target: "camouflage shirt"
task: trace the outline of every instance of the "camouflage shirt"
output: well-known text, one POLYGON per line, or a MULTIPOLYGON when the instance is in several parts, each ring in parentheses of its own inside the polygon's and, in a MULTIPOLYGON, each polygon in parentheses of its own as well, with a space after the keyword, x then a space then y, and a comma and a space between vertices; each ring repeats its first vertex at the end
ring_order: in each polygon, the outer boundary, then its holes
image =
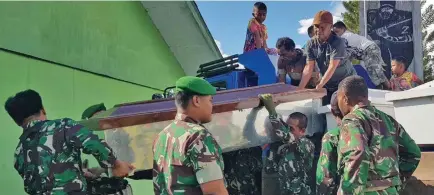
POLYGON ((277 136, 282 140, 284 144, 278 147, 275 160, 278 162, 277 166, 279 178, 279 185, 281 194, 315 194, 315 187, 310 185, 313 179, 309 176, 312 170, 312 163, 314 159, 314 145, 310 140, 305 137, 298 138, 297 140, 283 121, 278 115, 270 115, 269 118, 272 126, 277 136))
POLYGON ((407 181, 417 167, 421 156, 420 149, 399 123, 391 117, 371 106, 366 106, 362 107, 356 106, 352 111, 344 117, 342 121, 339 141, 338 146, 338 170, 341 179, 338 194, 363 194, 366 192, 376 192, 395 186, 399 188, 403 182, 407 181))
POLYGON ((272 142, 274 143, 264 145, 263 150, 264 150, 263 165, 264 172, 268 174, 273 174, 278 172, 278 166, 280 159, 279 153, 278 153, 284 146, 285 145, 283 141, 279 141, 275 142, 272 142))
POLYGON ((225 167, 224 174, 228 186, 227 188, 229 195, 260 195, 260 182, 258 186, 258 184, 261 180, 261 169, 262 165, 260 157, 261 155, 261 147, 253 147, 244 149, 223 153, 225 167))
POLYGON ((281 159, 279 162, 278 167, 279 180, 281 189, 281 194, 298 194, 307 195, 314 194, 315 190, 315 186, 311 186, 312 184, 312 178, 311 173, 313 164, 314 156, 314 146, 312 142, 305 137, 301 137, 291 144, 285 144, 283 148, 279 152, 281 159))
POLYGON ((323 136, 322 141, 321 151, 316 172, 317 194, 322 195, 335 195, 337 192, 337 188, 339 184, 337 173, 337 159, 338 161, 337 153, 337 149, 339 138, 339 127, 334 129, 330 130, 323 136))
POLYGON ((178 114, 173 122, 162 131, 158 135, 153 145, 153 171, 154 193, 159 195, 174 194, 190 194, 188 195, 202 194, 200 184, 216 180, 223 179, 223 173, 224 165, 222 155, 222 151, 220 147, 209 131, 203 126, 194 120, 187 116, 182 114, 178 114))
POLYGON ((81 159, 81 150, 87 154, 92 154, 99 162, 100 166, 105 168, 112 167, 116 160, 111 150, 104 141, 98 139, 97 135, 93 134, 90 130, 80 125, 72 119, 64 118, 64 119, 40 121, 31 121, 24 129, 15 152, 15 168, 24 180, 25 191, 29 194, 35 195, 56 194, 66 194, 70 193, 79 194, 86 194, 86 180, 82 174, 81 159))

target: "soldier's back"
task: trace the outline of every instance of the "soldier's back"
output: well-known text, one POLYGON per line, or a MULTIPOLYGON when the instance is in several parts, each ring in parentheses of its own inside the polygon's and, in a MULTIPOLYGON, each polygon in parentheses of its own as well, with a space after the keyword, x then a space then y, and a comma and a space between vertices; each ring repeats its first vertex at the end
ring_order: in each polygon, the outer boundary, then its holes
MULTIPOLYGON (((357 131, 361 134, 360 143, 366 143, 367 148, 365 149, 369 162, 368 168, 369 167, 366 186, 367 190, 382 188, 387 188, 391 186, 400 186, 401 182, 399 170, 399 162, 398 158, 399 150, 399 124, 390 116, 372 106, 369 106, 361 108, 357 108, 345 116, 342 123, 342 128, 358 128, 362 131, 357 131)), ((341 134, 341 138, 344 142, 347 137, 354 135, 347 135, 347 133, 352 131, 343 131, 341 134)), ((339 161, 341 161, 341 155, 339 161)))
POLYGON ((279 180, 280 182, 281 194, 295 194, 306 195, 315 194, 315 189, 314 178, 312 177, 314 153, 314 144, 310 140, 305 137, 300 137, 295 143, 289 144, 285 144, 285 147, 280 150, 279 152, 282 157, 278 165, 279 169, 279 180))
POLYGON ((78 140, 67 140, 68 134, 80 129, 76 122, 71 119, 65 118, 63 119, 40 121, 32 121, 25 127, 15 152, 15 167, 24 180, 25 191, 30 194, 38 194, 62 192, 72 192, 85 194, 86 182, 80 170, 81 164, 81 150, 73 148, 73 144, 78 140))
MULTIPOLYGON (((223 165, 223 160, 221 156, 221 149, 215 140, 206 128, 189 120, 180 120, 176 119, 159 134, 154 142, 153 148, 154 158, 153 168, 154 194, 186 194, 191 195, 202 194, 200 183, 201 178, 197 178, 197 172, 205 166, 207 162, 217 161, 218 167, 212 167, 215 171, 219 171, 222 175, 223 165)), ((210 175, 203 175, 204 178, 210 175)))

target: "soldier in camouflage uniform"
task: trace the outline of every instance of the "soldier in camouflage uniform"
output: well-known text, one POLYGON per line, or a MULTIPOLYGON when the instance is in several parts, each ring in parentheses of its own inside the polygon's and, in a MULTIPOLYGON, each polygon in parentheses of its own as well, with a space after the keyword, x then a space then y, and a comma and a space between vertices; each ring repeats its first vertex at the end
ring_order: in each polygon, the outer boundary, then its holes
POLYGON ((288 119, 288 128, 286 125, 276 112, 274 103, 270 94, 266 94, 259 97, 269 113, 269 118, 273 129, 278 137, 281 138, 284 143, 283 147, 280 147, 276 156, 281 159, 276 159, 278 163, 277 167, 279 176, 279 180, 280 194, 284 195, 289 194, 299 194, 306 195, 315 194, 315 186, 312 186, 313 180, 310 173, 312 172, 312 164, 314 156, 314 146, 312 142, 305 137, 305 130, 307 126, 307 118, 304 114, 297 112, 290 115, 288 119))
POLYGON ((17 93, 14 97, 10 97, 5 104, 5 109, 14 121, 24 129, 19 141, 14 157, 15 161, 14 166, 24 181, 24 186, 26 193, 34 195, 62 194, 85 195, 87 188, 86 181, 83 175, 81 160, 81 150, 87 154, 92 154, 98 161, 102 167, 108 168, 112 168, 112 176, 125 177, 133 167, 127 163, 117 160, 113 154, 111 149, 105 142, 100 140, 90 130, 71 119, 66 118, 54 120, 48 120, 43 106, 41 96, 35 91, 31 90, 28 90, 17 93))
MULTIPOLYGON (((100 167, 92 168, 88 168, 88 160, 83 160, 83 171, 86 178, 88 187, 87 189, 88 195, 127 195, 132 194, 132 190, 126 179, 111 177, 109 177, 109 170, 100 167)), ((88 107, 82 114, 82 119, 88 119, 93 117, 99 113, 106 111, 106 106, 102 103, 88 107)))
POLYGON ((224 159, 225 171, 225 177, 228 187, 227 187, 229 195, 260 195, 260 187, 258 183, 261 177, 258 178, 258 173, 261 174, 261 163, 260 159, 261 152, 260 148, 253 147, 251 148, 244 149, 228 152, 223 154, 224 159))
POLYGON ((420 150, 412 138, 408 135, 404 129, 395 119, 371 106, 368 100, 368 88, 363 78, 359 76, 351 76, 344 79, 339 85, 337 97, 338 97, 338 106, 344 116, 340 128, 340 133, 338 145, 338 171, 340 178, 340 186, 337 194, 397 194, 416 169, 420 160, 421 155, 420 150))
MULTIPOLYGON (((337 172, 337 167, 338 160, 337 153, 337 149, 339 138, 339 128, 335 128, 326 132, 322 139, 322 143, 320 155, 316 172, 317 194, 320 195, 336 195, 339 183, 339 180, 337 172)), ((331 98, 331 113, 335 118, 338 125, 339 126, 343 117, 338 107, 337 98, 337 92, 334 92, 331 98)))
POLYGON ((223 174, 224 164, 222 156, 222 150, 212 135, 202 124, 210 122, 212 117, 212 95, 215 95, 216 90, 213 86, 203 79, 196 77, 187 76, 179 79, 176 83, 176 90, 175 101, 178 112, 175 119, 172 123, 159 133, 153 144, 153 171, 154 193, 157 195, 175 194, 179 195, 184 194, 192 195, 207 194, 216 194, 227 195, 223 174))
POLYGON ((379 88, 383 87, 386 89, 390 88, 388 80, 385 73, 385 69, 387 66, 384 62, 382 58, 381 51, 380 47, 373 41, 372 41, 367 38, 349 31, 347 30, 346 25, 341 21, 337 21, 334 25, 333 31, 339 36, 345 40, 347 47, 347 52, 351 54, 351 56, 359 60, 363 60, 366 69, 373 83, 379 88))

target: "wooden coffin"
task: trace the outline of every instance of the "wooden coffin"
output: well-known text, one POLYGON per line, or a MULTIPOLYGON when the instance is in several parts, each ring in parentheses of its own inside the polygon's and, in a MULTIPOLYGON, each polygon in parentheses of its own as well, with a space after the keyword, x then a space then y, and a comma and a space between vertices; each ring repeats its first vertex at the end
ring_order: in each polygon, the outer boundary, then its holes
MULTIPOLYGON (((293 112, 295 108, 293 102, 304 100, 318 100, 326 94, 325 89, 316 90, 314 89, 296 91, 294 86, 283 84, 271 84, 262 86, 223 91, 219 92, 214 96, 213 103, 213 121, 205 125, 213 135, 225 153, 226 152, 261 145, 274 141, 272 137, 268 137, 264 127, 265 127, 268 114, 266 110, 256 108, 260 102, 257 95, 267 93, 273 94, 274 101, 278 104, 277 109, 279 113, 286 113, 293 112)), ((152 147, 153 141, 157 134, 169 124, 175 116, 176 110, 173 99, 167 99, 165 100, 145 101, 118 105, 94 118, 87 121, 82 121, 82 123, 91 128, 97 130, 104 130, 107 142, 113 149, 118 158, 132 163, 136 166, 137 170, 146 170, 152 168, 152 147)))

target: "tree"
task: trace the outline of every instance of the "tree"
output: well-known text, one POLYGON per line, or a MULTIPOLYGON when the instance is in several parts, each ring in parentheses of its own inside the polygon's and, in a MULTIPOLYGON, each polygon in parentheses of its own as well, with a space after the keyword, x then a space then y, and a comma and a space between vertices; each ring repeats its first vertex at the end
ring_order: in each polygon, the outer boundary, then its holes
POLYGON ((343 1, 342 3, 346 10, 346 12, 341 14, 342 18, 343 16, 343 21, 345 24, 348 30, 349 30, 357 34, 359 34, 359 1, 357 0, 351 0, 347 1, 343 1))
MULTIPOLYGON (((429 27, 434 24, 434 8, 432 4, 431 4, 423 11, 422 16, 422 39, 423 55, 424 77, 424 81, 426 82, 434 80, 433 70, 434 62, 434 55, 433 57, 434 49, 434 31, 428 32, 428 27, 429 27)), ((426 4, 426 0, 422 0, 421 3, 421 7, 422 7, 426 4)))

